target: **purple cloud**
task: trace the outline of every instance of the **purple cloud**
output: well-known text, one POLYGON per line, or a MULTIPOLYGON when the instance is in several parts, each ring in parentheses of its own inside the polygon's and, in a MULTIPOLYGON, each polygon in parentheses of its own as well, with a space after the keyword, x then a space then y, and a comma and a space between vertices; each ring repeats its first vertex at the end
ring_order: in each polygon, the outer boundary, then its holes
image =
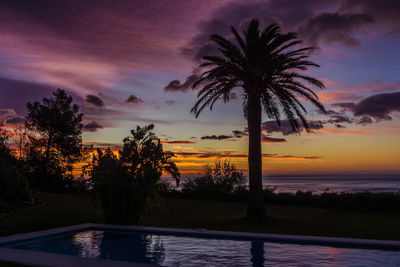
POLYGON ((323 13, 305 21, 301 24, 296 29, 304 40, 311 45, 318 46, 318 42, 321 41, 326 44, 338 42, 345 46, 357 46, 361 43, 352 35, 358 32, 363 28, 373 23, 374 21, 371 15, 367 14, 350 14, 328 13, 323 13))
POLYGON ((161 141, 162 144, 196 144, 196 142, 183 140, 178 140, 174 141, 161 141))
POLYGON ((393 118, 389 115, 394 112, 400 112, 400 92, 396 92, 392 93, 386 93, 373 95, 366 98, 357 103, 348 102, 346 103, 336 103, 332 106, 336 106, 348 111, 351 111, 356 117, 363 116, 368 116, 366 117, 362 117, 359 123, 364 124, 371 123, 372 117, 378 120, 390 120, 393 118))
MULTIPOLYGON (((295 131, 294 131, 291 126, 289 120, 281 120, 280 123, 280 127, 277 122, 273 120, 271 120, 262 123, 261 128, 269 133, 273 133, 276 132, 280 133, 284 135, 289 135, 299 133, 295 131)), ((322 121, 313 120, 309 120, 308 123, 310 130, 317 130, 323 128, 323 124, 322 121)), ((298 120, 300 131, 301 131, 305 130, 300 120, 298 120)))
POLYGON ((21 124, 25 122, 25 118, 21 117, 16 117, 6 120, 6 124, 9 125, 16 125, 21 124))
POLYGON ((89 106, 100 108, 104 108, 105 106, 104 102, 100 97, 93 95, 87 95, 85 101, 89 106))
POLYGON ((169 82, 167 86, 165 86, 164 91, 175 92, 186 92, 190 89, 191 89, 193 85, 199 78, 199 76, 195 74, 191 74, 193 75, 188 76, 185 81, 186 82, 182 83, 178 80, 174 80, 170 82, 169 82))
POLYGON ((202 140, 224 140, 234 138, 233 136, 225 135, 210 135, 206 136, 202 136, 201 139, 202 140))
POLYGON ((103 128, 103 126, 99 125, 97 122, 93 121, 89 123, 88 123, 83 126, 83 131, 92 132, 96 132, 98 130, 103 128))
POLYGON ((139 98, 132 94, 133 95, 131 95, 126 99, 125 103, 139 104, 144 102, 143 101, 141 98, 139 98))
POLYGON ((266 143, 278 143, 287 142, 287 140, 283 138, 274 138, 266 135, 262 135, 261 140, 261 142, 266 143))

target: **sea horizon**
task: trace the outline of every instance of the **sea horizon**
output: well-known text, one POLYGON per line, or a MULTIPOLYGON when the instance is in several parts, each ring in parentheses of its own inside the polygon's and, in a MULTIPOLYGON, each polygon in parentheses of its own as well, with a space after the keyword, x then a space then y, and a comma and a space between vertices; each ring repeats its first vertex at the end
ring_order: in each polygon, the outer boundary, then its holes
MULTIPOLYGON (((329 173, 307 174, 263 174, 263 188, 268 189, 266 188, 272 189, 276 192, 286 192, 307 191, 311 191, 315 193, 330 192, 335 192, 339 193, 344 192, 362 192, 366 191, 373 192, 400 192, 400 172, 385 172, 381 173, 373 172, 368 173, 364 172, 350 172, 348 173, 329 173)), ((181 177, 181 183, 188 179, 198 177, 201 175, 185 175, 181 177)), ((175 183, 171 181, 168 177, 163 177, 163 181, 169 181, 171 186, 175 187, 175 183)), ((245 175, 246 181, 248 181, 248 176, 245 175)), ((183 186, 179 186, 179 190, 183 186)))

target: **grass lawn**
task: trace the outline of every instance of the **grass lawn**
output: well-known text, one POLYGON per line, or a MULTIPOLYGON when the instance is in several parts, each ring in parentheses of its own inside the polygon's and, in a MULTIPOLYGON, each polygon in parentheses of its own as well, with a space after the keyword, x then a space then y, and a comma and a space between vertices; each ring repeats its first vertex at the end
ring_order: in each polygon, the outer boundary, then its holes
MULTIPOLYGON (((142 224, 147 225, 172 227, 216 229, 220 230, 291 234, 347 237, 400 240, 400 214, 374 213, 323 209, 319 208, 283 205, 265 205, 269 216, 260 220, 245 217, 246 203, 184 199, 165 199, 163 205, 159 208, 155 209, 146 215, 142 224)), ((19 213, 0 218, 0 236, 33 231, 89 222, 98 223, 104 223, 103 215, 99 207, 95 207, 90 198, 68 195, 41 193, 40 197, 46 201, 46 207, 38 210, 19 213)))

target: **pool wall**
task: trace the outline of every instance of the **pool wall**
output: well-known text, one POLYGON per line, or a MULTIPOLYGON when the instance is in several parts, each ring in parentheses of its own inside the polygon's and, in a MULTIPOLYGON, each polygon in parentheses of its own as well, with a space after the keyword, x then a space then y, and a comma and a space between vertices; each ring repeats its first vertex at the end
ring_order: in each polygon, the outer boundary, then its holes
POLYGON ((0 261, 5 261, 38 266, 72 266, 76 265, 87 266, 153 266, 148 264, 134 263, 101 259, 95 259, 42 252, 8 248, 2 247, 8 244, 40 238, 64 233, 95 229, 102 230, 116 230, 127 231, 146 232, 197 237, 207 237, 229 239, 274 241, 288 243, 326 245, 331 246, 381 249, 400 250, 400 241, 360 239, 327 237, 269 234, 259 233, 237 232, 220 231, 200 229, 164 228, 158 227, 98 224, 88 223, 83 224, 46 230, 42 231, 13 235, 0 238, 0 261))

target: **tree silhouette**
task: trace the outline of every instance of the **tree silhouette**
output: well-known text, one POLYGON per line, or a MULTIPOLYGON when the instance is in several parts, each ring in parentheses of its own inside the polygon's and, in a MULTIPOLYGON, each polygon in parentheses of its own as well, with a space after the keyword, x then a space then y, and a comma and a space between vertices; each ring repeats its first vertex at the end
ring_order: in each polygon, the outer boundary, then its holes
POLYGON ((26 119, 27 126, 38 134, 39 138, 31 138, 31 145, 29 153, 33 162, 40 166, 44 175, 47 176, 53 171, 50 169, 57 169, 56 173, 64 173, 67 167, 77 160, 81 154, 82 140, 82 118, 83 114, 79 113, 79 109, 78 105, 72 103, 73 99, 63 90, 57 89, 51 98, 43 98, 41 102, 36 101, 32 103, 27 102, 27 108, 29 113, 26 119))
POLYGON ((280 126, 281 112, 285 115, 294 131, 299 131, 301 122, 306 130, 310 130, 304 115, 307 109, 299 102, 298 97, 304 98, 321 111, 325 111, 317 96, 308 86, 312 85, 322 89, 324 85, 319 79, 297 73, 300 71, 304 71, 311 67, 320 67, 307 59, 309 50, 313 47, 296 48, 302 41, 297 38, 297 34, 292 32, 285 34, 280 34, 280 27, 276 24, 270 25, 260 32, 258 19, 253 19, 244 33, 244 39, 239 34, 234 27, 230 27, 238 45, 218 35, 212 35, 210 39, 218 45, 221 56, 203 56, 205 62, 199 66, 206 69, 192 87, 202 87, 198 94, 198 100, 191 110, 197 118, 207 105, 211 109, 217 100, 229 101, 232 89, 239 87, 243 89, 244 100, 243 105, 244 115, 248 122, 249 142, 248 162, 249 166, 249 186, 250 194, 247 212, 247 216, 257 216, 265 214, 262 192, 262 165, 261 142, 261 129, 262 111, 266 114, 268 118, 275 119, 280 126))
POLYGON ((159 139, 152 131, 155 125, 151 124, 143 127, 137 126, 136 130, 131 130, 131 136, 124 138, 123 143, 124 141, 123 149, 119 153, 122 164, 126 166, 130 174, 135 177, 140 178, 148 175, 158 182, 163 172, 168 172, 176 181, 178 185, 180 174, 176 165, 170 158, 175 157, 174 153, 167 151, 163 151, 163 147, 159 139), (151 174, 146 173, 149 170, 151 174))
POLYGON ((91 175, 94 191, 100 200, 105 215, 108 222, 115 223, 128 223, 137 222, 148 208, 159 200, 159 194, 163 187, 159 182, 163 172, 170 173, 178 184, 180 174, 176 165, 171 159, 175 155, 171 152, 164 151, 160 141, 151 130, 155 127, 153 124, 143 127, 137 126, 136 130, 131 130, 131 136, 125 137, 123 148, 119 153, 119 158, 109 149, 104 152, 97 148, 97 156, 94 154, 91 175))

